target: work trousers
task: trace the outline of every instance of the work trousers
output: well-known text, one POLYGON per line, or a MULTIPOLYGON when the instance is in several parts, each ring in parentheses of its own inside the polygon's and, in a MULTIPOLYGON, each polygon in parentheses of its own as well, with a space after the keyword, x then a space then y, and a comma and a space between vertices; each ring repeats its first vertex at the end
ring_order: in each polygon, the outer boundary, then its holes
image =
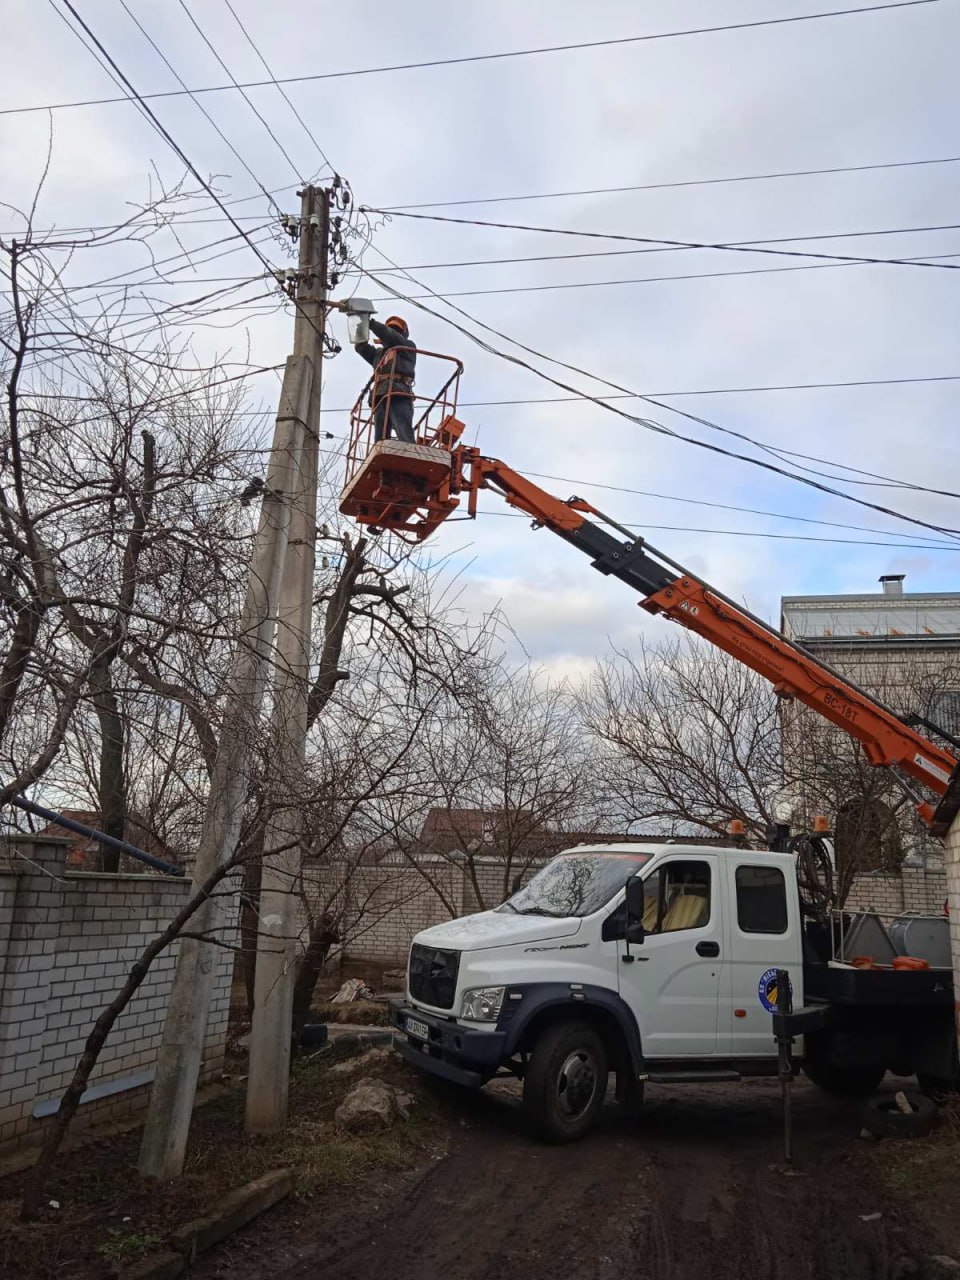
POLYGON ((413 428, 413 397, 405 395, 394 394, 380 400, 375 406, 375 429, 374 438, 377 443, 391 434, 402 442, 415 443, 413 428))

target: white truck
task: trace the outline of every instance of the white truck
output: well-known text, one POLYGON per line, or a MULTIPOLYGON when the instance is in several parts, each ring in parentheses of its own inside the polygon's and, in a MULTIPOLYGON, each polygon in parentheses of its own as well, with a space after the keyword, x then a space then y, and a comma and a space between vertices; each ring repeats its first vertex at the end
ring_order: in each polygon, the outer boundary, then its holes
POLYGON ((618 1100, 631 1107, 642 1101, 644 1081, 679 1085, 779 1074, 772 1015, 777 1005, 777 970, 789 972, 801 1064, 812 1081, 837 1094, 862 1098, 875 1090, 886 1071, 919 1076, 926 1087, 949 1087, 957 1073, 951 971, 944 969, 857 968, 834 960, 835 932, 819 910, 800 896, 795 853, 670 842, 579 846, 558 855, 498 908, 456 919, 418 933, 410 950, 406 996, 392 1010, 405 1058, 418 1068, 461 1085, 479 1087, 498 1074, 522 1079, 524 1104, 541 1136, 555 1142, 576 1139, 592 1127, 613 1071, 618 1100))

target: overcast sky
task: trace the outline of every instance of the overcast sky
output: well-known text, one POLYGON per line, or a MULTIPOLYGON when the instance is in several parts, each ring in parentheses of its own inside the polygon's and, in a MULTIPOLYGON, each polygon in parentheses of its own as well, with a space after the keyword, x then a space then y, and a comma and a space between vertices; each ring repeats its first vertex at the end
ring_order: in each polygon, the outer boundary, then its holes
MULTIPOLYGON (((943 159, 957 153, 959 4, 944 0, 908 8, 575 51, 299 83, 286 92, 360 202, 382 206, 721 178, 793 170, 943 159)), ((426 264, 629 249, 630 244, 397 218, 379 227, 363 262, 373 271, 393 260, 440 294, 762 269, 764 273, 456 298, 472 316, 543 353, 777 447, 829 460, 832 476, 846 463, 920 485, 960 489, 959 381, 721 394, 719 388, 959 375, 960 274, 904 265, 838 265, 782 272, 817 260, 701 250, 436 269, 426 264)), ((919 529, 745 464, 655 434, 587 402, 466 407, 467 438, 521 470, 545 473, 561 497, 577 491, 761 614, 776 619, 781 595, 872 590, 880 573, 907 573, 907 590, 960 590, 960 555, 947 550, 734 536, 719 530, 912 544, 919 529), (799 523, 787 516, 862 526, 880 533, 799 523), (694 505, 691 500, 758 509, 767 516, 694 505)), ((808 0, 625 0, 312 5, 231 1, 276 76, 298 76, 818 12, 808 0)), ((960 163, 436 209, 461 217, 710 243, 942 226, 957 216, 960 163)), ((448 526, 436 543, 464 571, 465 601, 476 612, 501 599, 530 656, 558 672, 580 670, 597 652, 668 627, 637 612, 629 590, 594 573, 576 552, 487 499, 479 521, 448 526)), ((25 206, 41 172, 52 119, 53 159, 36 220, 41 227, 115 223, 148 194, 152 168, 173 183, 183 166, 130 103, 0 117, 4 201, 25 206)), ((62 1, 0 0, 7 38, 0 53, 3 108, 116 96, 116 87, 55 11, 62 1)), ((298 172, 235 90, 200 98, 260 182, 293 212, 298 177, 330 172, 274 87, 249 91, 298 172)), ((257 196, 234 209, 252 231, 269 221, 270 207, 247 172, 188 97, 150 104, 198 168, 231 197, 257 196)), ((405 304, 413 336, 423 348, 456 352, 465 360, 464 401, 527 400, 563 394, 405 304)), ((127 0, 127 4, 189 86, 222 84, 226 77, 178 0, 127 0)), ((84 0, 78 10, 140 92, 178 87, 118 0, 84 0)), ((230 331, 196 330, 197 353, 278 362, 290 347, 291 314, 240 310, 230 331)), ((881 258, 960 253, 960 231, 942 229, 781 245, 881 258)), ((264 71, 224 0, 187 0, 189 10, 238 80, 264 79, 264 71)), ((851 493, 935 523, 960 528, 960 500, 905 489, 845 484, 851 493)), ((242 246, 162 290, 172 301, 204 291, 198 279, 256 277, 262 268, 252 250, 242 246)), ((348 406, 366 372, 349 348, 327 367, 326 407, 348 406)), ((762 456, 758 450, 663 409, 617 401, 686 435, 762 456)), ((144 249, 83 253, 73 284, 149 261, 144 249)), ((201 246, 230 232, 223 219, 179 232, 185 244, 201 246)), ((271 374, 251 382, 251 403, 272 405, 278 385, 271 374)), ((587 376, 533 363, 592 394, 605 389, 587 376)), ((278 266, 292 259, 269 240, 263 251, 278 266)), ((347 416, 328 412, 324 426, 342 435, 347 416)), ((153 252, 178 252, 170 235, 153 252)))

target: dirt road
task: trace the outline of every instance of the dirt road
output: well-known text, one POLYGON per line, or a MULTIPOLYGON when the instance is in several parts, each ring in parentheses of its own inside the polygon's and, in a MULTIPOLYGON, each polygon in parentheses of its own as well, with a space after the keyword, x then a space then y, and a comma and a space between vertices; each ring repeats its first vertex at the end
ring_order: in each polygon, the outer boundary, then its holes
POLYGON ((322 1205, 316 1218, 293 1206, 241 1235, 194 1273, 205 1280, 266 1280, 279 1275, 297 1280, 335 1274, 339 1280, 495 1280, 518 1276, 538 1280, 681 1280, 708 1275, 714 1280, 816 1280, 899 1280, 948 1274, 929 1256, 948 1252, 958 1242, 942 1236, 935 1224, 918 1224, 903 1198, 879 1180, 850 1108, 832 1102, 803 1081, 795 1089, 796 1161, 790 1172, 782 1164, 778 1085, 760 1080, 749 1085, 690 1087, 670 1093, 651 1089, 642 1119, 626 1124, 613 1103, 607 1107, 599 1130, 586 1141, 567 1147, 546 1147, 525 1136, 515 1097, 508 1091, 460 1097, 450 1105, 452 1136, 448 1155, 341 1202, 322 1205))

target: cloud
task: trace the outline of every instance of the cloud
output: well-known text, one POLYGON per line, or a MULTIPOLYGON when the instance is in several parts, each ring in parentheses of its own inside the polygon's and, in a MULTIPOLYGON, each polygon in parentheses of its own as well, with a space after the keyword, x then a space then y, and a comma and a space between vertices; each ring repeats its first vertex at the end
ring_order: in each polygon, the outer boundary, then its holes
MULTIPOLYGON (((361 200, 376 204, 672 181, 952 154, 958 15, 949 5, 622 47, 291 85, 287 92, 361 200)), ((470 298, 465 310, 536 349, 641 392, 954 373, 959 304, 954 273, 916 267, 854 267, 470 298)), ((731 529, 882 540, 876 534, 786 522, 789 515, 888 530, 907 544, 911 527, 742 463, 659 435, 586 403, 464 408, 468 439, 523 470, 563 478, 540 482, 564 497, 577 491, 766 617, 777 618, 779 595, 869 588, 880 573, 909 569, 908 589, 947 589, 957 584, 958 555, 935 551, 734 538, 701 530, 731 529), (754 508, 773 515, 749 515, 676 499, 754 508), (645 492, 592 489, 589 482, 645 492)), ((952 223, 960 184, 960 164, 454 209, 459 216, 711 242, 952 223)), ((293 75, 716 23, 717 8, 707 1, 593 4, 554 3, 333 7, 299 40, 305 18, 290 0, 238 9, 274 70, 293 75)), ((812 459, 822 458, 936 487, 960 470, 956 383, 672 398, 672 404, 785 451, 791 468, 871 481, 812 459)), ((658 622, 639 611, 626 587, 596 575, 574 549, 501 514, 507 509, 488 496, 476 526, 451 525, 433 548, 464 568, 464 601, 476 615, 500 597, 530 655, 559 672, 658 622)), ((631 247, 620 243, 396 219, 379 230, 374 244, 439 292, 793 265, 793 260, 710 251, 671 252, 431 270, 424 264, 631 247)), ((111 221, 144 195, 152 161, 168 182, 183 168, 132 107, 122 104, 54 114, 54 160, 39 216, 63 224, 111 221)), ((113 95, 117 89, 50 10, 19 0, 18 40, 1 51, 6 103, 113 95)), ((468 342, 446 324, 405 306, 419 344, 463 356, 465 400, 533 398, 565 394, 468 342)), ((204 96, 203 103, 266 188, 287 185, 280 207, 294 208, 297 175, 247 105, 234 93, 204 96)), ((157 101, 155 111, 200 167, 236 196, 258 188, 189 98, 157 101)), ((175 88, 173 78, 126 17, 105 0, 93 0, 83 13, 138 86, 175 88)), ((217 84, 225 77, 177 7, 138 6, 137 14, 188 83, 217 84)), ((7 116, 0 119, 8 200, 28 202, 46 143, 47 118, 7 116)), ((201 359, 248 341, 258 362, 279 363, 290 347, 291 315, 251 317, 240 331, 194 333, 201 359)), ((960 252, 957 231, 819 241, 818 249, 878 256, 960 252)), ((223 4, 202 0, 191 8, 236 75, 261 79, 262 68, 223 4)), ((869 500, 951 527, 960 526, 957 499, 871 482, 848 487, 869 500)), ((321 165, 315 150, 276 91, 266 86, 250 95, 304 175, 321 165)), ((242 243, 234 254, 162 290, 170 302, 190 297, 203 275, 256 277, 263 267, 242 243)), ((364 380, 364 369, 349 350, 325 366, 325 405, 347 407, 364 380)), ((619 402, 690 436, 772 461, 754 446, 639 402, 619 402)), ((147 260, 141 248, 76 261, 70 270, 77 283, 147 260)), ((797 10, 788 0, 744 0, 730 20, 783 16, 797 10)), ((195 246, 231 230, 221 223, 183 230, 184 243, 195 246)), ((595 380, 543 364, 553 377, 602 392, 595 380)), ((291 253, 272 242, 262 250, 274 265, 288 265, 291 253)), ((330 413, 323 426, 342 436, 347 417, 330 413)), ((262 198, 240 208, 267 219, 270 205, 262 198)), ((265 404, 277 393, 273 378, 256 383, 265 404)), ((166 232, 154 251, 178 251, 166 232)))

